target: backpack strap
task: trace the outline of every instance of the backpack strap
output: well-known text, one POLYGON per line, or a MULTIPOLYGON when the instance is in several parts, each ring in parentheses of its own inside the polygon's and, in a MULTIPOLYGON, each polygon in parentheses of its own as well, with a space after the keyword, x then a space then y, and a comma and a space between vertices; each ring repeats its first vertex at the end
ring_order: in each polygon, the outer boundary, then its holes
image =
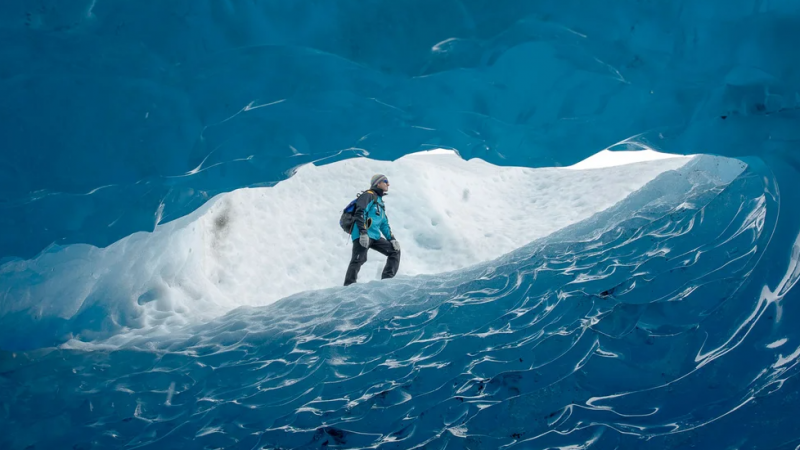
POLYGON ((385 203, 384 205, 382 201, 379 201, 379 196, 374 191, 370 190, 366 191, 372 193, 375 197, 374 202, 378 205, 379 209, 383 211, 384 217, 385 215, 385 203))
POLYGON ((369 189, 370 190, 363 191, 359 196, 365 193, 369 193, 373 195, 375 199, 371 200, 376 203, 380 206, 383 207, 377 200, 378 199, 378 195, 373 190, 369 189))

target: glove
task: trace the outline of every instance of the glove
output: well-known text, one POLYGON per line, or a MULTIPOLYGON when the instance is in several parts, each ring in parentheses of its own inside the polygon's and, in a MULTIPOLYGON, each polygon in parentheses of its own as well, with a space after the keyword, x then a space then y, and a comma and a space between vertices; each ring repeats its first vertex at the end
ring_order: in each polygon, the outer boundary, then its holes
POLYGON ((360 234, 359 239, 359 244, 365 248, 369 248, 370 239, 369 238, 368 234, 364 233, 365 234, 360 234))
POLYGON ((400 251, 400 245, 398 241, 394 239, 393 238, 390 242, 392 245, 395 251, 400 251))

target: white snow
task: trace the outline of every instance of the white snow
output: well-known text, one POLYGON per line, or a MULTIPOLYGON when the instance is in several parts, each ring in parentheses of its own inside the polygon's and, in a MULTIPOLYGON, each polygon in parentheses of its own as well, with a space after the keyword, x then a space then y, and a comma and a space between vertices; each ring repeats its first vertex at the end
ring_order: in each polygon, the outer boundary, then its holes
MULTIPOLYGON (((682 158, 603 170, 573 171, 492 166, 481 160, 464 161, 454 154, 431 153, 410 155, 393 162, 353 159, 321 167, 310 165, 301 167, 293 177, 271 188, 242 189, 224 196, 210 210, 208 215, 227 213, 230 228, 214 253, 204 277, 225 285, 224 291, 244 304, 266 304, 299 291, 341 285, 353 243, 337 225, 341 210, 360 191, 366 188, 373 173, 384 173, 390 181, 390 190, 385 199, 390 224, 402 247, 400 274, 409 276, 449 271, 492 259, 613 205, 663 171, 682 166, 688 159, 682 158)), ((360 282, 379 279, 385 258, 373 250, 359 277, 360 282)))
MULTIPOLYGON (((452 152, 442 150, 408 155, 390 163, 361 158, 320 166, 302 165, 293 176, 273 187, 242 189, 218 196, 188 216, 157 227, 153 233, 135 233, 102 250, 88 245, 71 245, 57 252, 41 254, 36 260, 11 262, 0 269, 5 277, 20 277, 15 284, 27 290, 15 293, 16 302, 6 302, 0 315, 35 305, 39 314, 69 318, 92 305, 104 310, 113 323, 124 328, 160 329, 218 315, 242 305, 265 305, 298 292, 342 285, 353 243, 337 224, 342 209, 360 191, 365 189, 372 174, 384 173, 390 181, 390 191, 385 200, 390 224, 402 247, 399 276, 440 273, 490 260, 611 206, 661 173, 684 165, 691 158, 681 157, 592 170, 538 169, 495 166, 478 159, 466 161, 452 152), (36 284, 21 277, 35 276, 36 284)), ((362 283, 378 279, 385 257, 371 250, 358 279, 362 283)))
POLYGON ((565 167, 566 169, 579 170, 605 168, 622 165, 648 161, 653 161, 677 158, 684 161, 685 156, 663 153, 648 149, 635 151, 617 151, 603 150, 588 158, 578 163, 571 166, 565 167))

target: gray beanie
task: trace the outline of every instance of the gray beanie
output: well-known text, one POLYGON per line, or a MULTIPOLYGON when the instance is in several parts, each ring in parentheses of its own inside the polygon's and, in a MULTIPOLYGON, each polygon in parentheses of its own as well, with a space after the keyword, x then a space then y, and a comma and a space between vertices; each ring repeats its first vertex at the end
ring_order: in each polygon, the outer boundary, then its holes
POLYGON ((374 187, 380 182, 384 180, 382 179, 386 179, 386 176, 382 174, 376 174, 371 178, 371 182, 370 187, 374 187))

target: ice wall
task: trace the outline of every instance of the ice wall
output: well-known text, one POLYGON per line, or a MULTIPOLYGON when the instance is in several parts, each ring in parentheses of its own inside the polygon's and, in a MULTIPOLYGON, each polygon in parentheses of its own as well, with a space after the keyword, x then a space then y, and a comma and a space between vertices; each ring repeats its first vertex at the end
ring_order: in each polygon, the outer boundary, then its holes
MULTIPOLYGON (((480 305, 498 290, 509 303, 461 309, 461 316, 398 314, 379 302, 397 298, 405 280, 356 286, 357 299, 345 294, 354 323, 375 317, 439 340, 448 325, 463 330, 464 339, 440 352, 435 342, 421 365, 416 346, 394 355, 382 343, 405 345, 376 320, 372 341, 325 315, 325 323, 308 321, 308 304, 325 305, 341 288, 275 304, 288 314, 274 315, 270 309, 243 309, 156 349, 145 339, 141 351, 87 352, 61 349, 0 357, 3 378, 0 447, 117 445, 181 445, 196 439, 214 447, 274 442, 295 446, 344 435, 341 429, 322 426, 301 396, 287 416, 303 435, 266 409, 327 377, 354 377, 324 392, 327 399, 355 398, 359 403, 325 406, 358 427, 385 426, 386 444, 410 436, 392 405, 408 372, 426 370, 410 387, 422 424, 412 439, 494 436, 485 446, 505 445, 539 432, 544 439, 529 444, 566 448, 600 441, 597 447, 796 448, 799 292, 800 268, 800 160, 796 146, 800 140, 800 4, 795 0, 658 1, 514 0, 361 1, 134 0, 0 1, 0 263, 36 255, 52 244, 84 243, 102 246, 193 212, 215 194, 244 186, 274 185, 306 162, 325 163, 361 155, 390 160, 422 148, 448 147, 495 164, 536 167, 572 164, 601 149, 645 145, 664 152, 741 157, 749 169, 708 208, 683 207, 658 218, 629 217, 631 224, 585 241, 521 249, 480 273, 464 270, 458 283, 429 277, 411 279, 419 289, 403 289, 401 300, 480 305), (546 360, 563 351, 565 325, 586 338, 576 352, 537 372, 533 360, 503 353, 508 338, 554 337, 536 356, 546 360), (363 387, 372 354, 394 370, 376 381, 395 382, 393 391, 363 387), (352 369, 320 366, 342 346, 362 346, 352 369), (294 348, 298 364, 272 379, 273 366, 251 371, 254 361, 284 358, 294 348), (701 287, 681 291, 700 303, 659 300, 676 286, 701 287), (529 292, 554 301, 508 309, 529 292), (560 304, 549 329, 527 327, 560 304), (581 306, 596 302, 606 308, 604 319, 581 306), (458 285, 458 298, 427 297, 458 285), (661 257, 676 245, 691 259, 661 257), (554 277, 530 281, 543 267, 554 277), (560 379, 560 368, 582 368, 560 379), (314 331, 330 341, 307 340, 314 331), (714 284, 684 284, 705 277, 714 284), (548 390, 536 388, 544 375, 548 390), (469 381, 457 378, 474 369, 469 381)), ((102 314, 89 310, 75 329, 93 330, 102 314)), ((685 177, 660 187, 669 195, 685 177)), ((601 222, 578 224, 602 232, 601 222)), ((347 445, 364 445, 353 432, 347 445)), ((48 332, 59 323, 39 323, 48 332)))
MULTIPOLYGON (((137 230, 146 230, 194 210, 214 194, 243 186, 268 185, 289 176, 298 164, 367 155, 386 160, 429 146, 453 146, 466 158, 478 156, 492 163, 531 166, 568 165, 604 148, 634 138, 664 152, 762 156, 777 173, 783 193, 796 189, 800 73, 794 49, 800 38, 800 5, 795 1, 579 1, 451 0, 299 2, 201 1, 145 2, 94 0, 33 0, 0 4, 0 143, 0 256, 29 258, 52 243, 84 242, 104 246, 137 230)), ((787 233, 797 232, 793 215, 787 233)))

